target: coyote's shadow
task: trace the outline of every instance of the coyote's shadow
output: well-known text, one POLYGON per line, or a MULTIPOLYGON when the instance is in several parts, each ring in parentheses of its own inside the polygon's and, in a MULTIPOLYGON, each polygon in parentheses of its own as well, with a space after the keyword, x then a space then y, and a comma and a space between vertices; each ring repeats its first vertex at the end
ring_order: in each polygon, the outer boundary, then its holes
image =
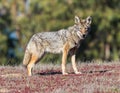
POLYGON ((53 75, 62 74, 62 72, 58 71, 46 71, 48 72, 44 72, 36 73, 36 75, 44 75, 42 76, 47 75, 53 75))
POLYGON ((92 71, 93 70, 86 72, 82 72, 85 73, 105 73, 111 71, 109 70, 104 70, 92 71))
MULTIPOLYGON (((50 75, 54 75, 61 74, 62 76, 62 72, 58 71, 50 71, 52 70, 48 71, 36 73, 36 75, 44 75, 42 76, 50 75)), ((99 70, 97 71, 83 71, 82 74, 91 73, 91 74, 100 73, 105 73, 111 71, 109 70, 99 70)), ((74 72, 70 72, 72 73, 69 73, 69 75, 72 74, 74 74, 74 72)))

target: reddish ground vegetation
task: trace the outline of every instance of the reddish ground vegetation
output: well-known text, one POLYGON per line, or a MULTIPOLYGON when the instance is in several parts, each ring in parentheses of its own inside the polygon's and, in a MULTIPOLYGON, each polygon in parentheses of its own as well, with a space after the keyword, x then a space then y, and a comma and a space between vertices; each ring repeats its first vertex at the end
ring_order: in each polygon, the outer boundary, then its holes
POLYGON ((8 66, 0 66, 0 93, 120 93, 120 64, 119 62, 117 63, 103 63, 99 64, 95 63, 86 63, 78 64, 78 69, 83 73, 79 75, 75 75, 71 66, 72 65, 68 65, 67 68, 68 73, 69 71, 69 75, 65 75, 65 76, 61 74, 61 69, 60 65, 50 65, 52 64, 46 65, 36 65, 34 69, 33 70, 33 76, 29 77, 26 73, 26 69, 21 66, 14 66, 16 67, 8 66))

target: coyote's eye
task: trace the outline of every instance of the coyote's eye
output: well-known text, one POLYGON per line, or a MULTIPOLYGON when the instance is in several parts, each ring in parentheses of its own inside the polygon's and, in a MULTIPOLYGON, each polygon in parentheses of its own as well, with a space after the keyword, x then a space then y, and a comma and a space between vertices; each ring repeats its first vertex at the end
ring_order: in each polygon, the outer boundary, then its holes
POLYGON ((85 30, 89 30, 90 28, 91 27, 87 24, 84 25, 85 30))

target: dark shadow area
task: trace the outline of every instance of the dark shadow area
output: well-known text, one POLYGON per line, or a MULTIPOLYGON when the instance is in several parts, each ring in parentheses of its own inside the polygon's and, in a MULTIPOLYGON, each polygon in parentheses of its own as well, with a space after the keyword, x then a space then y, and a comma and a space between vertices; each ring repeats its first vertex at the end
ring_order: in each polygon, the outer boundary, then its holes
MULTIPOLYGON (((54 75, 61 74, 62 76, 62 72, 58 71, 49 71, 45 72, 42 72, 34 74, 37 75, 44 75, 42 76, 50 75, 54 75)), ((82 74, 89 73, 94 73, 92 74, 97 73, 105 73, 111 71, 109 70, 100 70, 98 71, 92 71, 86 72, 88 71, 83 71, 82 74)), ((76 74, 73 72, 67 74, 70 75, 82 75, 80 74, 76 74)))
POLYGON ((36 75, 51 75, 62 74, 62 72, 58 71, 47 71, 49 72, 44 72, 36 73, 36 75))
POLYGON ((111 70, 98 70, 100 71, 95 71, 83 72, 84 73, 104 73, 109 71, 111 70))

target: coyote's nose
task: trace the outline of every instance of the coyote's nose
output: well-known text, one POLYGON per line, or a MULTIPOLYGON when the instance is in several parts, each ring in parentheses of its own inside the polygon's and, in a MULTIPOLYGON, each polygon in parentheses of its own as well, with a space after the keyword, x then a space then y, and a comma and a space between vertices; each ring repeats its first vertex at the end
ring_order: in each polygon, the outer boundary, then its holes
POLYGON ((83 34, 83 38, 87 37, 86 36, 86 34, 83 34))

